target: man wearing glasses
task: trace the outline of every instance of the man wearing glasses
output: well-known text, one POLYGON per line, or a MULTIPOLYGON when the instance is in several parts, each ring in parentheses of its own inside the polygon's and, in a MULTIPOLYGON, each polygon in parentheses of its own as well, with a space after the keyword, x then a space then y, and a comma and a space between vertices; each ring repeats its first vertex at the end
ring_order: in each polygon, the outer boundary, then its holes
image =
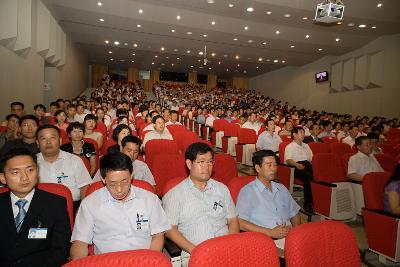
POLYGON ((104 156, 100 162, 100 170, 103 183, 107 186, 97 190, 83 200, 77 214, 74 228, 71 240, 72 244, 70 256, 74 260, 88 256, 88 245, 94 244, 94 250, 95 254, 99 254, 108 252, 141 249, 149 249, 161 251, 163 247, 164 239, 164 232, 170 228, 166 216, 156 195, 143 189, 132 186, 132 163, 130 158, 124 154, 119 152, 104 156))
POLYGON ((211 148, 206 144, 199 142, 189 146, 185 153, 186 164, 190 172, 190 176, 172 189, 163 197, 163 206, 168 218, 171 228, 167 233, 167 237, 177 244, 182 250, 182 261, 183 267, 187 265, 190 255, 195 246, 208 239, 216 237, 239 232, 239 225, 236 210, 228 189, 225 185, 210 178, 212 173, 213 163, 213 154, 211 148))

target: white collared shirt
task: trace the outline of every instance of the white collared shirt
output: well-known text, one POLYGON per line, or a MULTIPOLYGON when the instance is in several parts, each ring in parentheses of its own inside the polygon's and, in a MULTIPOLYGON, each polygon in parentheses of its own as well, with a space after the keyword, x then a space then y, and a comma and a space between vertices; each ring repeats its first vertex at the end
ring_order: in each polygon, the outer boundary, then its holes
POLYGON ((81 158, 73 154, 60 150, 57 160, 52 163, 44 160, 42 153, 37 153, 37 160, 39 168, 39 179, 40 183, 57 183, 62 184, 66 186, 70 189, 74 201, 80 200, 80 188, 92 183, 92 179, 85 166, 81 158))
POLYGON ((384 171, 377 160, 372 153, 369 156, 359 151, 359 152, 349 158, 348 167, 347 173, 350 174, 355 173, 360 175, 363 176, 368 173, 373 172, 382 172, 384 171))
POLYGON ((290 159, 294 160, 296 162, 303 161, 307 161, 311 162, 312 160, 313 154, 311 150, 308 145, 302 142, 301 145, 297 144, 294 140, 291 143, 287 145, 285 149, 284 158, 285 162, 290 159))
POLYGON ((253 122, 247 121, 242 125, 242 128, 251 129, 255 131, 257 135, 261 127, 261 124, 257 122, 253 122))
POLYGON ((20 198, 15 195, 11 192, 10 193, 11 200, 13 213, 15 219, 17 215, 19 212, 19 208, 16 204, 17 201, 21 199, 23 199, 27 200, 27 202, 24 207, 25 212, 28 212, 28 210, 30 206, 35 190, 33 187, 33 190, 29 193, 23 198, 20 198))
POLYGON ((258 138, 256 144, 256 148, 260 150, 266 149, 267 150, 271 150, 274 152, 280 151, 279 150, 279 146, 282 141, 279 135, 275 132, 272 134, 268 131, 264 131, 266 132, 261 133, 258 138))
POLYGON ((71 242, 78 240, 90 244, 94 244, 95 255, 108 252, 141 249, 149 249, 153 235, 164 232, 170 229, 168 221, 159 199, 156 195, 143 189, 132 186, 129 196, 123 201, 119 201, 114 199, 106 187, 97 190, 82 200, 81 204, 76 217, 75 224, 71 239, 71 242))

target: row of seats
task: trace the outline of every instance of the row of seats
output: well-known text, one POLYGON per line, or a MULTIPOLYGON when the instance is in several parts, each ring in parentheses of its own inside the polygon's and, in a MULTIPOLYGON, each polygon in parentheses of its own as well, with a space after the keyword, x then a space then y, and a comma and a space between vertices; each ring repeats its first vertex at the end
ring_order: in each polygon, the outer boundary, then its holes
MULTIPOLYGON (((328 266, 355 267, 361 265, 359 254, 355 237, 351 229, 343 223, 332 221, 310 223, 298 226, 289 232, 284 245, 284 254, 286 266, 291 267, 328 266)), ((263 234, 248 232, 217 237, 207 240, 200 244, 193 250, 189 263, 189 267, 244 266, 260 267, 265 266, 280 266, 278 251, 274 242, 271 238, 263 234)), ((91 256, 68 263, 64 267, 76 267, 80 266, 91 267, 115 266, 122 267, 171 267, 171 263, 165 255, 159 252, 148 250, 135 250, 131 251, 114 252, 91 256)))

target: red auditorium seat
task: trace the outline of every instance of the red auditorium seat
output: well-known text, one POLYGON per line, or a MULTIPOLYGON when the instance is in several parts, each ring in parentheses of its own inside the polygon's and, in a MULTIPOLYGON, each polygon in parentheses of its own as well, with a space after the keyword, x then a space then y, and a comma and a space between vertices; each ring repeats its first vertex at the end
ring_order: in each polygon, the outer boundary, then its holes
POLYGON ((180 154, 159 154, 154 156, 153 163, 151 169, 153 175, 157 186, 157 194, 161 196, 164 191, 164 187, 166 182, 171 179, 176 178, 187 178, 188 174, 187 168, 185 163, 184 156, 180 154))
MULTIPOLYGON (((132 185, 146 190, 152 193, 155 193, 154 188, 152 185, 145 181, 140 180, 132 179, 132 185)), ((105 186, 103 182, 102 181, 98 181, 91 184, 89 186, 86 191, 85 196, 87 196, 99 189, 104 187, 105 186)))
MULTIPOLYGON (((65 186, 61 184, 51 183, 37 183, 37 188, 44 191, 57 195, 64 197, 66 200, 67 210, 69 217, 71 229, 71 231, 73 230, 74 222, 73 204, 73 200, 72 195, 68 187, 65 186)), ((2 187, 1 189, 0 187, 0 193, 8 192, 10 190, 6 187, 2 187)))
POLYGON ((377 146, 382 149, 382 150, 384 154, 388 154, 394 157, 397 155, 395 148, 396 147, 392 147, 394 146, 390 144, 378 144, 377 146))
POLYGON ((177 143, 173 140, 158 139, 154 139, 149 141, 148 141, 145 147, 145 160, 151 170, 152 166, 152 165, 154 157, 159 154, 179 154, 177 143))
POLYGON ((177 178, 173 178, 166 181, 163 187, 162 192, 162 196, 164 196, 167 192, 173 188, 185 179, 185 177, 175 177, 177 178))
POLYGON ((143 249, 139 250, 131 250, 115 252, 106 253, 87 257, 73 261, 72 261, 62 266, 66 267, 107 267, 111 266, 120 267, 172 267, 170 260, 162 253, 160 252, 148 249, 143 249))
POLYGON ((278 165, 277 168, 277 174, 279 183, 283 184, 289 191, 291 193, 293 193, 293 184, 294 182, 292 178, 294 175, 294 169, 287 166, 282 165, 278 165), (292 171, 293 169, 293 173, 292 171))
POLYGON ((349 153, 353 153, 352 149, 349 144, 343 143, 339 143, 336 142, 329 144, 330 150, 331 153, 336 154, 340 156, 344 156, 342 155, 349 153))
POLYGON ((398 163, 393 156, 392 156, 388 154, 376 154, 374 155, 377 160, 382 168, 386 171, 390 173, 392 173, 398 163))
POLYGON ((328 145, 332 143, 338 142, 337 138, 335 137, 330 136, 326 136, 321 138, 323 142, 324 143, 328 144, 328 145))
POLYGON ((348 182, 343 168, 340 156, 335 154, 327 153, 320 153, 313 156, 312 163, 314 181, 311 182, 312 195, 313 199, 314 212, 328 219, 341 220, 348 220, 355 217, 355 213, 354 198, 352 188, 352 184, 348 182))
POLYGON ((400 262, 400 245, 399 238, 400 228, 399 219, 400 218, 383 211, 384 187, 391 174, 386 172, 382 173, 370 173, 364 176, 363 181, 363 188, 365 200, 365 208, 363 208, 362 212, 369 249, 370 250, 376 253, 381 257, 389 259, 396 262, 400 262))
POLYGON ((238 175, 237 167, 234 158, 226 154, 215 154, 214 157, 214 164, 212 178, 226 185, 228 185, 229 181, 235 177, 239 176, 238 175))
POLYGON ((240 125, 239 125, 235 123, 228 123, 225 128, 224 135, 222 138, 222 149, 224 153, 228 153, 228 141, 230 137, 237 137, 239 133, 240 125))
POLYGON ((185 153, 187 146, 184 144, 191 144, 199 141, 199 139, 198 135, 194 132, 189 131, 185 130, 186 131, 178 131, 173 134, 173 138, 177 144, 178 146, 178 148, 181 152, 183 154, 185 153))
POLYGON ((387 138, 388 142, 392 142, 396 140, 399 140, 400 138, 400 129, 390 128, 389 129, 387 133, 387 138))
POLYGON ((62 129, 60 129, 61 145, 62 145, 66 144, 70 142, 70 140, 66 131, 62 129))
POLYGON ((205 267, 228 266, 243 266, 260 267, 262 266, 279 267, 279 258, 278 251, 272 239, 264 234, 251 232, 244 233, 232 234, 206 240, 194 248, 190 258, 189 265, 191 267, 205 267))
POLYGON ((348 267, 354 267, 361 266, 361 262, 355 236, 351 228, 343 223, 334 221, 322 221, 303 224, 290 230, 286 238, 284 254, 287 267, 333 266, 348 267))
POLYGON ((216 146, 217 144, 217 139, 216 141, 217 133, 218 132, 224 132, 227 124, 229 124, 229 122, 227 120, 223 119, 217 119, 213 122, 213 126, 211 134, 211 139, 213 146, 216 146))
POLYGON ((292 142, 293 141, 292 136, 286 135, 280 135, 280 137, 283 143, 284 142, 292 142))
POLYGON ((236 149, 236 162, 241 163, 243 162, 243 157, 245 146, 245 145, 250 144, 254 144, 254 147, 257 141, 257 135, 255 131, 251 129, 241 128, 239 130, 238 139, 238 143, 235 145, 236 149))
POLYGON ((233 202, 236 204, 236 201, 239 193, 242 187, 243 187, 252 181, 257 177, 255 176, 239 176, 234 178, 229 181, 228 186, 233 202))
POLYGON ((186 127, 182 125, 167 125, 166 127, 173 137, 174 135, 174 134, 178 132, 187 131, 186 127))
POLYGON ((117 144, 114 140, 110 139, 108 139, 108 140, 104 142, 100 152, 101 152, 101 155, 106 155, 107 153, 108 148, 116 144, 117 144))
POLYGON ((308 144, 314 155, 318 153, 329 153, 329 148, 327 144, 326 143, 316 142, 310 142, 308 144))
POLYGON ((343 168, 346 174, 347 177, 348 168, 348 164, 350 157, 354 155, 356 153, 350 152, 352 153, 347 153, 343 155, 342 156, 342 160, 343 168))

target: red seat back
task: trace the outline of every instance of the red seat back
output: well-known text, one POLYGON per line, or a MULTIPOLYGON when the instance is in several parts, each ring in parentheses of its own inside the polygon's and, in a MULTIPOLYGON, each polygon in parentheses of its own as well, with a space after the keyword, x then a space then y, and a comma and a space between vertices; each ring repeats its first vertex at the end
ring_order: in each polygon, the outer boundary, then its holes
POLYGON ((145 147, 145 156, 146 162, 151 170, 153 162, 153 160, 156 155, 161 154, 178 154, 179 152, 178 147, 175 141, 173 140, 158 139, 154 139, 149 141, 148 141, 145 147))
POLYGON ((374 172, 364 175, 362 184, 363 188, 363 192, 365 203, 365 207, 369 209, 374 209, 383 210, 384 208, 383 199, 384 201, 384 189, 386 182, 390 179, 391 174, 387 172, 374 172))
POLYGON ((279 144, 279 156, 280 162, 281 164, 285 164, 284 155, 286 147, 290 142, 283 142, 279 144))
POLYGON ((241 129, 240 125, 239 125, 235 123, 229 123, 225 126, 224 135, 229 137, 233 136, 237 137, 239 133, 240 127, 241 129))
POLYGON ((90 256, 76 260, 70 262, 62 266, 65 267, 107 267, 111 266, 126 267, 168 267, 172 267, 170 260, 162 253, 158 251, 147 249, 142 249, 138 250, 130 250, 114 252, 106 253, 90 256))
POLYGON ((213 131, 224 131, 227 124, 229 124, 229 122, 227 120, 223 119, 216 119, 215 121, 214 119, 213 126, 213 131))
POLYGON ((393 145, 389 144, 378 144, 377 146, 382 149, 383 153, 388 154, 392 156, 396 156, 397 154, 395 148, 394 149, 393 145))
POLYGON ((66 131, 62 129, 60 129, 61 144, 63 145, 69 143, 70 141, 70 140, 66 131))
POLYGON ((163 196, 170 190, 180 183, 186 178, 183 177, 175 177, 177 178, 173 178, 166 181, 163 188, 162 193, 163 196))
POLYGON ((287 267, 299 267, 322 266, 333 266, 354 267, 361 266, 360 258, 356 240, 353 232, 350 227, 341 222, 333 221, 322 221, 303 224, 290 230, 286 238, 284 253, 287 267))
POLYGON ((197 133, 190 131, 184 130, 186 131, 182 131, 174 132, 174 134, 171 133, 175 142, 177 143, 179 149, 183 154, 185 151, 185 141, 187 142, 194 143, 200 140, 197 134, 197 133))
POLYGON ((347 180, 346 175, 347 171, 344 171, 341 159, 339 155, 330 153, 320 153, 313 156, 312 163, 313 175, 315 181, 320 181, 332 183, 333 182, 342 182, 347 180))
POLYGON ((393 173, 394 170, 397 164, 397 163, 394 157, 390 155, 386 154, 374 154, 375 158, 376 158, 380 165, 386 172, 393 173))
POLYGON ((214 179, 227 185, 231 179, 238 176, 238 173, 235 159, 229 155, 225 154, 221 153, 223 154, 215 154, 214 157, 214 161, 213 172, 212 176, 214 179))
POLYGON ((292 136, 288 135, 280 135, 280 137, 283 143, 284 142, 292 142, 293 141, 292 136))
POLYGON ((246 232, 244 233, 232 234, 209 239, 195 247, 190 257, 189 266, 194 267, 205 267, 228 266, 246 266, 259 267, 264 266, 279 267, 279 260, 278 251, 272 238, 260 233, 250 232, 246 232))
POLYGON ((333 143, 338 142, 337 138, 332 136, 326 136, 321 138, 324 143, 329 144, 333 143))
POLYGON ((348 164, 350 157, 354 155, 356 153, 351 152, 353 153, 347 153, 342 156, 342 162, 343 168, 346 174, 347 177, 348 168, 348 164))
POLYGON ((114 140, 110 139, 108 139, 103 145, 101 150, 101 154, 104 155, 108 154, 107 153, 108 148, 116 144, 117 144, 114 140))
POLYGON ((282 184, 290 191, 291 187, 290 189, 291 170, 290 167, 282 165, 278 165, 277 168, 277 170, 278 182, 282 184))
POLYGON ((310 142, 308 144, 314 155, 320 153, 329 153, 329 148, 327 144, 319 142, 310 142))
POLYGON ((186 127, 182 125, 167 125, 166 127, 169 131, 171 134, 171 135, 175 136, 173 135, 178 132, 187 131, 186 127))
POLYGON ((234 178, 229 181, 228 186, 233 202, 236 204, 237 198, 240 191, 242 187, 243 187, 255 179, 255 176, 239 176, 234 178))
POLYGON ((329 144, 330 150, 331 153, 336 154, 340 156, 342 156, 347 153, 352 153, 352 149, 351 149, 350 145, 349 145, 345 143, 340 143, 334 142, 329 144))
POLYGON ((238 144, 255 144, 257 141, 257 135, 255 131, 251 129, 241 128, 240 128, 238 136, 238 144))

